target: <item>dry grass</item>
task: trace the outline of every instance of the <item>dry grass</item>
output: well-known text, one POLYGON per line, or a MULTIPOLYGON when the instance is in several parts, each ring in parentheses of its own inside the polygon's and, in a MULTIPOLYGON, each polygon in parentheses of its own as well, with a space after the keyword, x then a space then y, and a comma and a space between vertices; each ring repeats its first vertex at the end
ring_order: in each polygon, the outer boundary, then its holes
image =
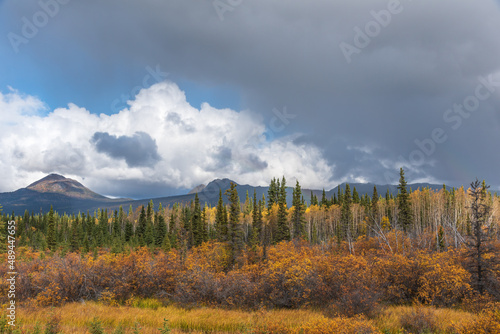
POLYGON ((411 333, 453 333, 455 327, 473 320, 477 318, 477 315, 463 311, 453 309, 418 306, 399 306, 395 307, 389 307, 383 310, 376 320, 377 327, 383 330, 387 333, 401 333, 403 329, 411 333))
MULTIPOLYGON (((158 328, 162 327, 164 318, 168 319, 168 323, 173 333, 250 333, 257 328, 268 328, 269 324, 279 324, 282 329, 288 328, 292 332, 315 323, 323 323, 327 320, 320 311, 310 310, 264 310, 254 311, 228 310, 204 307, 188 309, 170 305, 165 307, 153 300, 131 303, 135 306, 109 306, 94 302, 78 303, 68 303, 63 306, 54 308, 46 307, 32 307, 26 306, 18 309, 18 324, 24 333, 30 333, 37 322, 43 327, 52 316, 60 316, 62 333, 67 334, 77 334, 87 333, 88 324, 95 316, 100 320, 107 333, 113 333, 114 329, 120 325, 126 328, 126 333, 133 333, 132 329, 136 323, 140 324, 140 334, 160 333, 158 328)), ((438 309, 430 307, 416 306, 398 306, 384 308, 371 323, 384 333, 454 333, 453 329, 478 319, 477 315, 453 309, 438 309)))
POLYGON ((158 329, 162 326, 164 318, 169 320, 169 327, 173 329, 172 333, 192 332, 209 333, 243 333, 250 332, 251 328, 273 321, 281 322, 291 327, 297 327, 307 322, 322 318, 321 314, 313 311, 303 310, 284 310, 256 311, 250 312, 212 308, 185 309, 173 306, 159 307, 155 309, 124 306, 113 307, 91 302, 84 303, 70 303, 57 308, 43 307, 36 307, 20 308, 18 312, 19 326, 28 332, 38 323, 45 324, 52 315, 59 315, 61 319, 61 327, 64 333, 86 333, 87 325, 92 318, 97 316, 108 333, 121 324, 127 329, 126 333, 132 333, 131 329, 136 323, 140 324, 142 334, 159 333, 158 329))

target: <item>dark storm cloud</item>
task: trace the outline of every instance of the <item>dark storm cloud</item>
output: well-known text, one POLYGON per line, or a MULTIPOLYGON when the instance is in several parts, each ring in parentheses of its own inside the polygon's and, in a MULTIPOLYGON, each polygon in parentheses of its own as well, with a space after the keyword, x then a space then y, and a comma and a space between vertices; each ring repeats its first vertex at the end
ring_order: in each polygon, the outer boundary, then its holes
POLYGON ((137 132, 132 136, 120 136, 118 137, 105 132, 95 132, 91 141, 95 146, 98 152, 107 154, 111 157, 118 159, 125 159, 125 160, 129 167, 152 166, 161 159, 157 151, 156 141, 147 134, 143 132, 137 132))
POLYGON ((268 162, 264 161, 257 156, 253 154, 251 154, 246 157, 247 168, 245 169, 249 172, 252 172, 262 170, 268 167, 268 162))
POLYGON ((223 146, 219 146, 211 156, 213 162, 207 167, 207 170, 212 171, 216 171, 229 170, 231 167, 231 163, 233 155, 232 152, 231 148, 223 146))
MULTIPOLYGON (((500 44, 498 37, 500 18, 498 3, 489 0, 471 1, 410 1, 400 0, 398 9, 388 19, 383 17, 393 1, 381 0, 359 1, 298 1, 260 0, 246 1, 220 16, 211 1, 155 1, 110 0, 73 2, 45 30, 52 29, 57 41, 71 41, 85 51, 88 56, 103 63, 96 71, 114 69, 117 60, 123 63, 159 64, 171 73, 172 80, 185 80, 211 86, 230 86, 241 93, 243 107, 263 114, 264 119, 272 120, 272 109, 287 106, 289 113, 297 115, 284 129, 285 133, 304 132, 308 141, 320 147, 335 169, 333 179, 339 180, 363 177, 370 181, 386 183, 385 173, 394 173, 401 164, 407 164, 407 178, 463 183, 477 176, 500 186, 497 168, 500 164, 500 155, 490 153, 500 140, 499 107, 500 86, 455 130, 443 118, 445 111, 474 94, 479 78, 500 72, 500 44), (408 162, 412 153, 420 148, 414 141, 426 142, 437 127, 444 130, 448 140, 436 144, 432 154, 424 153, 425 161, 419 164, 408 162), (380 30, 367 37, 358 36, 359 29, 366 35, 365 28, 376 22, 380 30), (340 43, 347 43, 359 49, 347 59, 340 43), (488 161, 472 167, 469 161, 488 161), (355 44, 364 38, 363 45, 355 44)), ((94 87, 114 85, 114 76, 79 73, 72 62, 58 62, 61 72, 80 74, 94 87)), ((52 57, 41 33, 32 46, 42 60, 52 57)), ((19 2, 11 1, 3 5, 21 15, 19 2)), ((121 147, 114 157, 125 157, 139 152, 127 152, 121 147)), ((67 49, 62 48, 58 57, 65 60, 67 49)), ((132 157, 132 164, 142 161, 139 157, 132 157)))

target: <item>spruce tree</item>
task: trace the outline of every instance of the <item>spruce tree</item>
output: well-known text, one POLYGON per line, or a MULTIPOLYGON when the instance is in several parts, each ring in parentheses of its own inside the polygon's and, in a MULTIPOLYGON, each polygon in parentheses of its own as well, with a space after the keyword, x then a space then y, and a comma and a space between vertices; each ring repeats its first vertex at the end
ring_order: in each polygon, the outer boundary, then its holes
POLYGON ((166 237, 167 231, 167 227, 165 221, 165 219, 161 213, 158 213, 157 217, 158 218, 154 220, 157 221, 155 235, 155 242, 156 246, 162 246, 163 242, 166 237))
POLYGON ((79 246, 80 239, 79 236, 79 215, 77 215, 71 226, 71 234, 70 245, 70 249, 72 252, 76 252, 78 250, 79 246))
POLYGON ((225 209, 222 197, 222 192, 220 189, 219 194, 219 198, 218 203, 216 209, 215 225, 216 227, 217 240, 223 242, 223 241, 227 241, 227 226, 225 217, 225 209))
POLYGON ((170 242, 172 248, 176 248, 177 246, 177 235, 178 231, 176 223, 176 217, 175 213, 177 209, 176 210, 176 206, 174 206, 173 211, 172 209, 171 213, 168 226, 168 238, 170 242))
POLYGON ((185 240, 185 245, 188 249, 192 247, 194 243, 192 224, 191 216, 192 214, 190 208, 195 206, 191 200, 191 205, 183 208, 182 213, 181 219, 183 228, 182 237, 184 242, 185 240))
POLYGON ((124 227, 125 219, 125 214, 123 210, 123 207, 120 205, 118 213, 118 219, 120 232, 119 235, 122 235, 123 231, 124 233, 125 225, 124 227))
POLYGON ((239 221, 240 211, 240 204, 238 194, 235 183, 231 182, 230 190, 229 188, 226 192, 229 203, 229 215, 230 233, 230 237, 229 241, 232 252, 232 261, 233 265, 242 266, 242 258, 244 247, 244 237, 242 227, 239 221))
POLYGON ((300 185, 298 179, 296 182, 296 186, 293 190, 293 204, 294 209, 292 218, 293 228, 294 228, 293 233, 293 238, 298 238, 305 237, 305 206, 303 202, 302 193, 300 185))
POLYGON ((121 234, 121 229, 119 220, 118 211, 116 210, 115 209, 113 219, 112 232, 113 238, 119 238, 121 234))
POLYGON ((155 244, 154 228, 153 224, 147 224, 144 236, 144 245, 149 246, 154 246, 155 244))
POLYGON ((400 178, 398 187, 399 193, 397 197, 398 209, 398 222, 402 227, 404 231, 408 231, 412 223, 412 215, 410 203, 410 199, 409 195, 407 191, 407 183, 404 176, 404 172, 403 168, 400 168, 400 178))
POLYGON ((152 200, 149 201, 146 212, 146 221, 148 225, 153 225, 154 206, 154 205, 152 200))
POLYGON ((124 234, 125 242, 129 242, 133 236, 134 234, 133 225, 131 221, 127 219, 125 225, 125 229, 124 234))
POLYGON ((260 243, 262 236, 262 214, 260 206, 257 202, 257 199, 256 192, 254 189, 253 203, 252 220, 252 224, 253 232, 255 240, 255 244, 256 244, 260 243))
POLYGON ((358 193, 356 189, 356 187, 354 187, 353 190, 352 198, 352 202, 358 204, 360 203, 360 198, 358 193))
POLYGON ((352 223, 353 219, 351 209, 352 199, 349 184, 346 184, 345 193, 342 197, 341 218, 341 237, 346 238, 349 240, 352 240, 354 236, 354 232, 352 227, 352 223))
POLYGON ((286 181, 284 176, 283 176, 280 189, 279 188, 278 213, 277 228, 274 237, 274 242, 276 243, 287 240, 290 240, 290 230, 288 225, 287 212, 286 189, 286 181))
POLYGON ((193 236, 193 240, 194 246, 200 246, 203 241, 203 230, 201 213, 201 209, 199 200, 198 193, 195 194, 194 204, 194 208, 192 216, 191 224, 193 236))
POLYGON ((328 205, 328 201, 326 197, 326 193, 324 188, 323 187, 322 193, 321 206, 323 207, 327 207, 328 205))
POLYGON ((139 218, 138 225, 135 232, 136 232, 135 235, 138 241, 140 246, 145 246, 145 236, 147 225, 146 214, 144 206, 141 207, 141 212, 139 218))
POLYGON ((279 197, 279 192, 280 188, 279 181, 274 178, 271 181, 268 191, 268 210, 269 212, 272 208, 273 204, 278 203, 279 197))
POLYGON ((205 242, 209 240, 209 230, 207 213, 207 209, 208 209, 207 205, 205 205, 201 213, 201 229, 200 234, 201 232, 201 238, 202 242, 205 242))
POLYGON ((376 186, 374 186, 372 197, 371 206, 371 220, 372 226, 375 226, 378 222, 379 211, 378 204, 379 197, 376 186))
POLYGON ((170 238, 168 236, 164 238, 161 246, 163 251, 166 253, 168 253, 171 249, 172 247, 170 238))
POLYGON ((54 216, 54 213, 52 205, 51 206, 48 217, 48 221, 47 238, 46 237, 48 247, 51 251, 55 250, 56 246, 56 224, 54 216))

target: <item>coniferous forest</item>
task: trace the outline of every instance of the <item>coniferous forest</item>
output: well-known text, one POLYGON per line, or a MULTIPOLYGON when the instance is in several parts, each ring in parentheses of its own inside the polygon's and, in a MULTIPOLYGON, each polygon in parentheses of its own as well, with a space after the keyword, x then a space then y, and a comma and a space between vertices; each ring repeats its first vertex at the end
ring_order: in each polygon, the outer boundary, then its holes
MULTIPOLYGON (((131 307, 150 303, 153 308, 170 307, 189 309, 203 307, 219 309, 224 312, 288 312, 294 310, 316 310, 322 314, 321 318, 294 324, 285 319, 261 317, 242 327, 215 327, 204 332, 306 333, 429 333, 500 333, 500 239, 500 197, 490 191, 486 182, 476 180, 466 189, 407 189, 404 172, 401 168, 398 195, 379 194, 375 186, 372 196, 362 195, 348 185, 332 198, 312 196, 311 203, 305 203, 299 181, 294 185, 292 207, 287 207, 286 177, 271 180, 267 196, 259 198, 254 194, 239 194, 235 184, 219 195, 219 202, 214 208, 200 202, 198 196, 190 203, 166 207, 151 201, 147 206, 123 208, 109 213, 106 209, 72 215, 54 212, 14 214, 2 213, 1 239, 6 240, 8 221, 16 220, 17 274, 16 296, 30 312, 51 307, 62 310, 76 302, 110 308, 131 307), (397 322, 388 326, 389 312, 399 312, 397 322), (456 315, 441 315, 443 309, 456 315)), ((121 323, 108 323, 96 316, 85 328, 95 334, 100 327, 128 331, 121 323)), ((164 324, 163 330, 196 331, 198 327, 183 326, 181 320, 164 324)), ((0 269, 3 276, 8 276, 8 252, 4 249, 0 269)), ((45 328, 63 326, 60 315, 52 315, 45 328)), ((2 303, 7 301, 8 283, 4 278, 0 284, 2 303)), ((26 322, 24 334, 42 326, 42 322, 26 322)))

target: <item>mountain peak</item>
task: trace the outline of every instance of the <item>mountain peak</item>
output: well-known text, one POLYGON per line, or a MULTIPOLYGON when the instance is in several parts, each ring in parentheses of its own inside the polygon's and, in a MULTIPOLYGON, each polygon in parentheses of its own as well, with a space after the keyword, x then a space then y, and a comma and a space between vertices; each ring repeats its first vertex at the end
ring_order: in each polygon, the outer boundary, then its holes
POLYGON ((61 175, 53 173, 29 185, 26 189, 36 191, 42 193, 53 193, 62 194, 67 196, 72 197, 83 199, 102 199, 106 197, 95 193, 87 188, 77 181, 72 179, 67 178, 61 175))
POLYGON ((205 184, 201 184, 197 186, 188 192, 188 194, 193 194, 201 192, 206 186, 205 184))
POLYGON ((37 181, 36 181, 28 186, 27 188, 30 189, 38 184, 46 182, 53 182, 66 180, 68 179, 63 176, 58 174, 52 173, 37 181))

